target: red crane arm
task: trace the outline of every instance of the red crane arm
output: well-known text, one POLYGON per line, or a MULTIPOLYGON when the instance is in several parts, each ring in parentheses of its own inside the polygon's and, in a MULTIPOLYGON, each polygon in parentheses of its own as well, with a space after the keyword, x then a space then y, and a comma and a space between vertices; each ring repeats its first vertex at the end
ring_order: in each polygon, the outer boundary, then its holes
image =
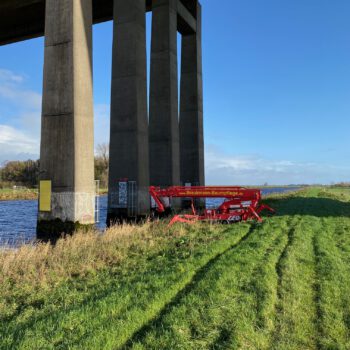
POLYGON ((156 205, 156 212, 163 213, 170 207, 166 200, 170 198, 192 198, 192 215, 185 214, 176 215, 172 220, 170 225, 176 222, 183 222, 192 223, 196 221, 208 220, 226 222, 230 223, 240 221, 245 221, 249 219, 255 219, 261 222, 262 220, 258 213, 266 209, 274 213, 274 210, 265 204, 260 204, 261 198, 261 191, 258 189, 248 189, 243 187, 231 186, 196 186, 190 187, 178 186, 175 186, 164 189, 157 187, 150 187, 149 192, 156 205), (217 209, 205 209, 203 214, 197 214, 193 204, 194 198, 224 198, 225 200, 217 209))
POLYGON ((150 187, 150 194, 156 203, 159 211, 163 213, 165 209, 161 198, 167 197, 170 198, 224 198, 233 200, 236 199, 242 201, 250 201, 248 200, 260 201, 261 197, 261 191, 257 189, 248 189, 243 187, 231 186, 195 186, 191 187, 179 186, 174 186, 166 189, 162 189, 158 187, 150 187))

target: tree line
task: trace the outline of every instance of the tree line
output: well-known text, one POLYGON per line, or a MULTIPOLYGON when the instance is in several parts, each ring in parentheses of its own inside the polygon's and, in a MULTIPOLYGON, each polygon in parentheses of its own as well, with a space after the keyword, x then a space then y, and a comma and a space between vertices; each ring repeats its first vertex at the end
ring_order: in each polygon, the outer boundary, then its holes
MULTIPOLYGON (((0 188, 3 188, 15 186, 23 186, 33 188, 38 186, 38 181, 40 173, 40 160, 27 160, 25 161, 7 161, 0 168, 0 188)), ((108 184, 109 153, 109 146, 106 144, 102 144, 97 146, 95 158, 95 180, 100 180, 100 188, 107 188, 108 184)))

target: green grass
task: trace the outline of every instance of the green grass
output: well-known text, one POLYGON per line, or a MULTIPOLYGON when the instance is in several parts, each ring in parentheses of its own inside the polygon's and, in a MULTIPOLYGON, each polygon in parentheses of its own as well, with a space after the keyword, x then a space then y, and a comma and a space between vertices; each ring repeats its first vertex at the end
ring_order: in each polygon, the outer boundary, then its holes
POLYGON ((4 188, 6 189, 0 189, 0 201, 17 200, 30 200, 37 199, 38 197, 38 190, 34 189, 10 189, 4 188))
MULTIPOLYGON (((34 200, 38 199, 38 190, 36 189, 17 189, 7 188, 1 189, 0 187, 0 201, 24 200, 34 200)), ((99 195, 104 195, 108 194, 108 189, 102 187, 99 191, 99 195)))
POLYGON ((142 227, 114 228, 102 237, 94 233, 82 234, 60 241, 56 247, 45 245, 0 253, 0 349, 277 349, 350 349, 350 189, 311 188, 304 191, 288 195, 271 197, 267 200, 278 212, 277 216, 265 219, 264 224, 244 223, 227 226, 217 225, 175 226, 169 230, 163 223, 147 224, 142 227))

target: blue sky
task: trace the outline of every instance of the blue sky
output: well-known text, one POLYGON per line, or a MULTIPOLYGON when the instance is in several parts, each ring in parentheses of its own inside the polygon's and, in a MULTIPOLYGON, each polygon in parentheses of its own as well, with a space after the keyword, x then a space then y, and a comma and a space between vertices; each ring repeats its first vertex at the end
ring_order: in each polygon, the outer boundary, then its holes
MULTIPOLYGON (((206 181, 211 184, 250 184, 329 183, 350 180, 350 0, 220 0, 220 6, 216 0, 202 0, 203 10, 203 48, 206 162, 206 181)), ((39 38, 21 43, 0 47, 0 163, 9 159, 22 159, 38 157, 40 137, 40 113, 42 86, 43 56, 43 39, 39 38)), ((96 143, 108 142, 112 31, 112 22, 94 26, 94 73, 95 135, 96 143)), ((152 17, 148 14, 148 47, 152 17)))

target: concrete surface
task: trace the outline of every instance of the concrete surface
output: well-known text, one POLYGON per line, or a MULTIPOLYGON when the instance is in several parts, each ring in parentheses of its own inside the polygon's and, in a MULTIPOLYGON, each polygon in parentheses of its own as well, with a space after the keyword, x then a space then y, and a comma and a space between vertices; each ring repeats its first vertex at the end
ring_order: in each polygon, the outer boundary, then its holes
POLYGON ((56 222, 68 223, 67 227, 75 227, 75 223, 88 225, 94 223, 94 203, 95 195, 94 176, 92 70, 92 24, 114 19, 113 67, 112 78, 109 204, 108 220, 125 216, 143 217, 149 213, 150 203, 148 192, 149 184, 161 186, 177 185, 181 183, 204 184, 203 113, 201 28, 201 8, 197 0, 59 0, 1 0, 0 5, 0 45, 43 35, 45 25, 45 56, 42 119, 41 152, 41 180, 52 180, 52 212, 38 214, 39 227, 48 227, 52 233, 56 222), (145 11, 153 10, 150 81, 150 107, 149 124, 147 118, 147 88, 145 11), (135 196, 131 199, 137 204, 130 214, 130 205, 126 209, 123 197, 124 187, 117 182, 122 179, 128 179, 130 188, 136 184, 135 196), (180 118, 179 124, 178 88, 177 34, 178 30, 183 35, 182 50, 180 118))
MULTIPOLYGON (((39 37, 44 35, 45 23, 45 0, 0 0, 0 45, 16 42, 32 38, 39 37)), ((189 33, 193 30, 188 23, 192 23, 195 19, 196 7, 196 0, 181 0, 184 6, 184 11, 178 14, 178 30, 183 34, 189 33)), ((92 0, 93 10, 93 23, 97 23, 112 20, 113 16, 113 0, 92 0)), ((145 0, 146 10, 151 12, 151 0, 145 0)))
POLYGON ((148 120, 147 107, 147 73, 146 50, 146 29, 145 6, 144 0, 134 0, 130 2, 123 0, 115 0, 115 5, 112 81, 111 108, 110 157, 109 188, 108 223, 130 215, 124 206, 119 203, 119 179, 125 179, 136 182, 137 188, 136 209, 134 214, 136 217, 149 215, 150 201, 148 192, 149 182, 148 120))
POLYGON ((198 3, 197 16, 197 28, 196 33, 182 36, 182 53, 180 97, 180 138, 181 184, 191 183, 193 185, 204 185, 205 181, 204 172, 204 155, 203 122, 203 90, 202 67, 202 36, 201 5, 198 3))
POLYGON ((151 52, 150 91, 149 141, 150 143, 150 179, 151 185, 163 186, 180 185, 180 161, 179 138, 178 109, 178 73, 177 50, 177 0, 153 0, 153 6, 151 52))
POLYGON ((94 200, 95 196, 94 173, 93 101, 92 96, 92 10, 90 1, 80 0, 46 0, 45 55, 42 118, 40 179, 52 181, 52 209, 50 213, 39 213, 39 221, 61 220, 75 223, 88 224, 94 223, 94 200))

